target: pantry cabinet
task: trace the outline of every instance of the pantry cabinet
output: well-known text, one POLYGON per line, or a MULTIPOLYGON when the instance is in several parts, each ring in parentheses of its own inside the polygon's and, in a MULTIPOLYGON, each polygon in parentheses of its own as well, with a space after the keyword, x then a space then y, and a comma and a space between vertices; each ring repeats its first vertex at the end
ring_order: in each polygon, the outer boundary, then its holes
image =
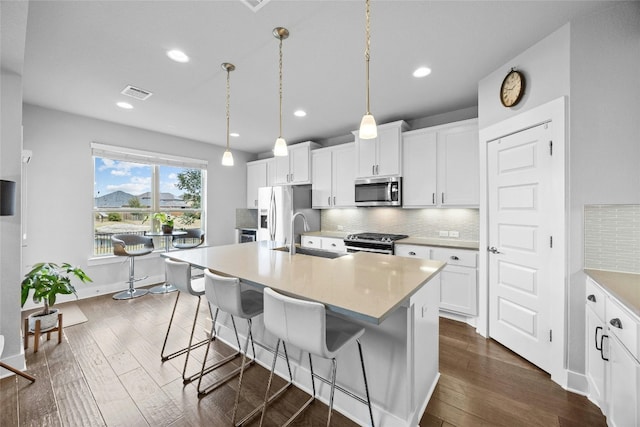
POLYGON ((474 207, 479 205, 479 142, 477 119, 472 119, 403 133, 403 207, 427 207, 434 206, 445 207, 468 206, 474 207))
POLYGON ((360 139, 357 130, 353 132, 355 136, 355 147, 357 159, 357 178, 367 178, 385 176, 399 176, 402 171, 402 133, 409 128, 405 121, 398 121, 377 126, 378 136, 374 139, 360 139))
POLYGON ((282 156, 274 157, 275 173, 275 180, 274 185, 294 185, 311 184, 311 150, 318 148, 319 145, 310 141, 292 145, 288 147, 288 156, 282 156))
POLYGON ((474 250, 443 248, 445 247, 431 247, 419 245, 403 244, 395 244, 395 255, 442 261, 448 263, 440 273, 440 310, 471 316, 477 316, 477 260, 478 252, 474 250))
POLYGON ((312 207, 318 209, 340 207, 355 207, 354 191, 355 171, 353 166, 355 161, 355 145, 352 143, 312 151, 312 207))

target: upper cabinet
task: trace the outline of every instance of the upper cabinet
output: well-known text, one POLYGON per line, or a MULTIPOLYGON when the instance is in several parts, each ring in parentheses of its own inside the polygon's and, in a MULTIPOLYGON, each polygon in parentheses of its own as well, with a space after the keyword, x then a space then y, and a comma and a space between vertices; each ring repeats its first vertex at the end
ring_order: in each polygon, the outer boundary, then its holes
POLYGON ((311 184, 311 161, 310 154, 311 150, 319 147, 319 145, 310 141, 288 146, 288 156, 274 157, 275 172, 274 185, 292 185, 311 184))
POLYGON ((357 161, 357 178, 364 178, 382 176, 397 176, 401 174, 402 170, 402 134, 408 127, 407 123, 403 121, 398 121, 378 126, 378 137, 374 139, 362 140, 358 137, 358 131, 353 131, 356 137, 355 146, 357 161))
POLYGON ((479 143, 477 118, 444 125, 407 132, 403 136, 403 207, 419 207, 438 206, 443 207, 466 206, 474 207, 479 205, 479 143))
POLYGON ((248 162, 247 165, 247 208, 252 209, 257 209, 258 205, 258 189, 261 187, 269 186, 268 181, 269 162, 266 160, 258 160, 260 161, 248 162))
POLYGON ((355 145, 351 143, 336 146, 313 151, 312 156, 312 208, 355 207, 354 189, 355 171, 353 167, 355 160, 355 145))

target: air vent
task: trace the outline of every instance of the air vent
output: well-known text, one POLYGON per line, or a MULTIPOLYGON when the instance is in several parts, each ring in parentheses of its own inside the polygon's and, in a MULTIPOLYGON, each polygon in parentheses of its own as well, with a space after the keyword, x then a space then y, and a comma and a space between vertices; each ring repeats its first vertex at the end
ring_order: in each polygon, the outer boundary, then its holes
POLYGON ((145 100, 149 98, 152 94, 151 92, 129 85, 120 93, 122 94, 140 100, 145 100))
POLYGON ((271 0, 241 0, 244 4, 248 6, 253 12, 256 12, 271 0))

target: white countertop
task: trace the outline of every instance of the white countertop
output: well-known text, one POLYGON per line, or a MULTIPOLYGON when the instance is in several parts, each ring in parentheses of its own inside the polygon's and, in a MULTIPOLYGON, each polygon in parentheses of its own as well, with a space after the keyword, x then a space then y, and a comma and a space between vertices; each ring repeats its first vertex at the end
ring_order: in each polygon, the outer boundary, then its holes
MULTIPOLYGON (((479 241, 469 241, 453 239, 426 238, 422 237, 413 237, 409 237, 395 241, 395 244, 408 244, 426 246, 444 247, 462 249, 475 250, 479 249, 479 241)), ((302 235, 308 236, 327 237, 344 239, 347 235, 356 233, 355 232, 333 231, 317 231, 313 232, 306 232, 302 235)))
POLYGON ((585 269, 584 272, 637 316, 640 317, 640 274, 625 273, 601 270, 585 269))
POLYGON ((392 256, 365 252, 358 252, 333 259, 297 254, 293 256, 286 252, 271 249, 281 244, 265 241, 212 247, 170 252, 162 255, 174 259, 184 261, 220 274, 236 277, 259 286, 270 287, 292 296, 324 303, 330 310, 376 324, 380 323, 392 312, 438 273, 445 266, 444 262, 392 256))

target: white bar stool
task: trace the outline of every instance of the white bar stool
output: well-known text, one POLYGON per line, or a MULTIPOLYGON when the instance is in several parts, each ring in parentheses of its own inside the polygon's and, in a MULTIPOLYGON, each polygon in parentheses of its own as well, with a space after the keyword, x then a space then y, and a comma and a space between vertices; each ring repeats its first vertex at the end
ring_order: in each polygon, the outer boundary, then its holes
MULTIPOLYGON (((263 313, 263 297, 260 292, 253 290, 243 290, 239 278, 220 276, 205 269, 205 293, 210 305, 215 305, 220 310, 230 315, 235 330, 235 316, 247 320, 248 329, 244 346, 241 367, 237 368, 205 389, 201 389, 202 377, 213 369, 207 370, 205 366, 210 346, 208 346, 203 362, 203 366, 198 386, 199 398, 219 387, 233 377, 239 374, 239 379, 233 411, 232 419, 235 426, 242 425, 260 413, 264 404, 257 407, 240 421, 236 422, 237 413, 242 384, 243 374, 245 370, 249 344, 251 342, 253 357, 248 364, 253 364, 255 357, 255 343, 252 334, 252 319, 263 313)), ((273 401, 292 384, 292 377, 288 357, 285 350, 286 361, 289 368, 290 381, 272 396, 267 403, 273 401)), ((212 342, 215 329, 215 319, 214 317, 210 339, 212 342)), ((213 366, 212 369, 227 362, 233 355, 213 366)), ((238 350, 241 349, 236 330, 236 338, 238 342, 238 350)))
MULTIPOLYGON (((278 337, 278 341, 265 396, 265 403, 274 373, 280 341, 289 343, 304 351, 309 352, 309 358, 313 395, 303 405, 283 426, 290 425, 315 399, 315 388, 314 377, 331 385, 330 399, 327 426, 330 425, 333 404, 334 392, 336 388, 368 406, 372 427, 374 423, 360 339, 365 329, 356 324, 328 313, 323 304, 315 302, 302 300, 282 295, 269 288, 264 288, 264 323, 266 330, 278 337), (337 363, 335 357, 345 345, 355 340, 357 342, 363 375, 366 395, 366 400, 355 394, 335 384, 336 380, 337 363), (314 373, 311 358, 312 354, 332 361, 332 373, 330 381, 314 373)), ((266 411, 266 403, 263 408, 260 424, 262 426, 266 411)))
POLYGON ((161 358, 162 362, 169 360, 186 353, 185 361, 182 374, 184 384, 192 381, 200 376, 200 372, 187 376, 186 372, 191 350, 208 343, 209 339, 205 339, 193 344, 193 338, 198 318, 201 296, 205 294, 204 287, 205 287, 204 278, 194 279, 191 278, 191 266, 189 263, 176 261, 169 259, 165 259, 166 277, 166 281, 178 289, 175 302, 161 352, 161 358), (166 347, 179 299, 183 293, 198 297, 198 301, 192 326, 188 346, 169 354, 165 354, 166 347))

